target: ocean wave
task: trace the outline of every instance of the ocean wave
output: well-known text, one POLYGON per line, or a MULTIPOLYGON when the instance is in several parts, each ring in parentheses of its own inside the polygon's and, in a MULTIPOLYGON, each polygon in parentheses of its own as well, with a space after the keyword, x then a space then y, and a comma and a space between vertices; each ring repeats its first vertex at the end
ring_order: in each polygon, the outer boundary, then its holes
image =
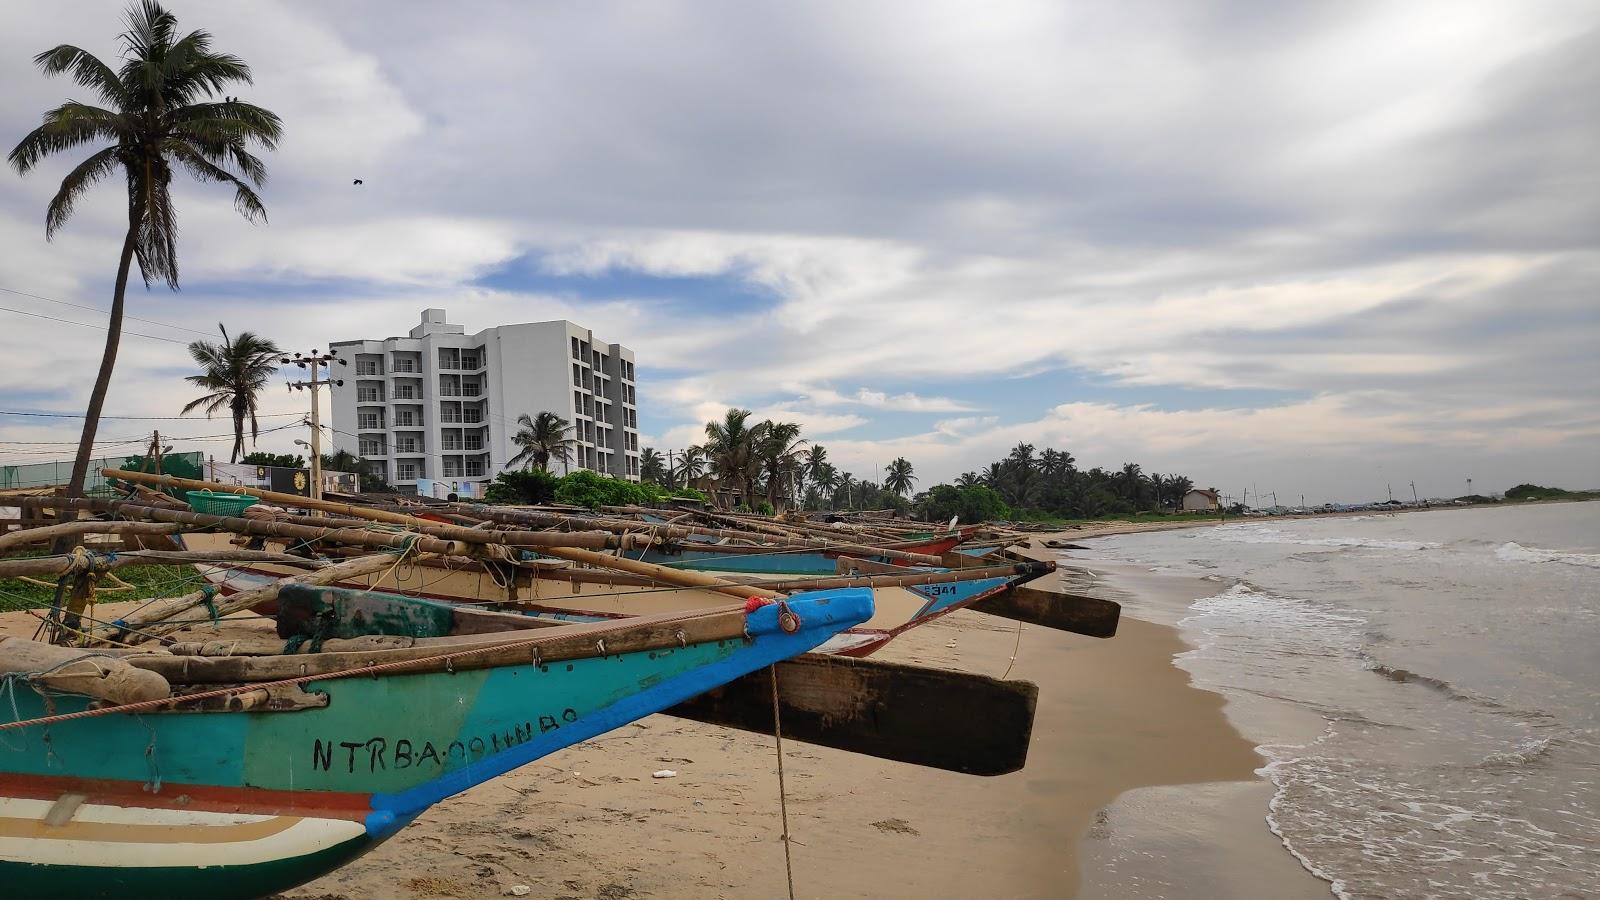
MULTIPOLYGON (((1266 818, 1269 828, 1310 873, 1330 882, 1333 893, 1343 898, 1379 896, 1568 896, 1562 889, 1589 883, 1600 874, 1600 863, 1592 852, 1596 821, 1592 804, 1576 799, 1561 819, 1530 819, 1514 791, 1492 775, 1487 783, 1451 766, 1423 769, 1374 764, 1336 737, 1323 739, 1300 753, 1280 752, 1261 770, 1276 786, 1266 818)), ((1519 765, 1543 760, 1551 750, 1545 741, 1527 741, 1487 765, 1519 765)), ((1566 777, 1560 772, 1536 776, 1543 779, 1566 777)))
POLYGON ((1548 756, 1559 741, 1554 736, 1544 738, 1529 738, 1511 749, 1489 754, 1480 761, 1479 766, 1487 768, 1521 767, 1530 765, 1548 756))
POLYGON ((1381 550, 1418 551, 1440 549, 1443 545, 1437 542, 1338 536, 1334 537, 1305 537, 1267 526, 1224 526, 1210 530, 1211 536, 1219 540, 1236 543, 1265 544, 1280 544, 1319 547, 1375 549, 1381 550))
POLYGON ((1506 542, 1496 549, 1496 557, 1504 561, 1533 563, 1557 563, 1592 568, 1600 568, 1600 554, 1567 552, 1525 547, 1515 542, 1506 542))

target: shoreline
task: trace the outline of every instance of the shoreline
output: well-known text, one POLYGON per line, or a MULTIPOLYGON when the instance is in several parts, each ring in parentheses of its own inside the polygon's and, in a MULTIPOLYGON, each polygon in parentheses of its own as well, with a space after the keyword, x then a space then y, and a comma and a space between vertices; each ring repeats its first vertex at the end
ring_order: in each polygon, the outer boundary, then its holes
MULTIPOLYGON (((1300 867, 1266 827, 1265 805, 1271 786, 1255 772, 1266 762, 1231 720, 1223 696, 1194 686, 1175 658, 1192 649, 1173 626, 1126 615, 1117 637, 1102 641, 960 611, 900 636, 878 658, 1033 681, 1042 687, 1028 765, 1020 772, 988 779, 925 769, 789 742, 784 755, 797 896, 813 897, 1007 896, 1027 898, 1129 896, 1162 884, 1223 894, 1266 883, 1281 897, 1328 897, 1328 886, 1300 867)), ((465 897, 504 893, 521 884, 537 898, 732 897, 781 895, 786 890, 772 739, 657 715, 545 759, 436 806, 390 842, 344 869, 281 896, 298 900, 328 900, 386 894, 416 897, 465 897), (677 776, 654 780, 650 773, 665 767, 677 776)), ((1095 580, 1099 591, 1149 593, 1142 581, 1067 560, 1064 577, 1095 580)), ((1210 582, 1176 578, 1161 602, 1184 602, 1216 591, 1210 582)))
MULTIPOLYGON (((1067 588, 1129 602, 1116 638, 1103 640, 1028 626, 963 610, 901 635, 878 658, 1036 682, 1041 688, 1028 765, 1020 772, 989 779, 931 770, 790 742, 783 754, 797 895, 810 897, 963 896, 996 893, 1009 897, 1227 895, 1268 884, 1277 897, 1326 897, 1329 887, 1304 870, 1267 828, 1265 816, 1271 785, 1256 772, 1265 762, 1228 699, 1195 685, 1177 659, 1192 648, 1156 607, 1179 609, 1220 589, 1215 582, 1065 558, 1041 548, 1024 552, 1059 561, 1067 588)), ((733 897, 782 895, 785 883, 774 748, 770 738, 656 715, 573 747, 440 803, 387 843, 342 869, 278 897, 308 900, 368 897, 476 897, 508 894, 520 885, 534 898, 733 897)), ((32 629, 38 622, 24 613, 0 614, 0 631, 32 629)), ((1151 529, 1132 523, 1110 523, 1101 535, 1151 529)))

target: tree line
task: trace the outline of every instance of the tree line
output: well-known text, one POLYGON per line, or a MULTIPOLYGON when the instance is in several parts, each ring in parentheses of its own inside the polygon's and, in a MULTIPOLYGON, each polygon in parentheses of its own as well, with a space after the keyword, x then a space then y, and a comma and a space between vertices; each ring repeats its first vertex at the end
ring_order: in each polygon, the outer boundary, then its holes
POLYGON ((939 484, 914 493, 917 480, 913 464, 902 456, 888 463, 879 479, 862 478, 831 463, 825 446, 805 439, 796 423, 753 421, 751 411, 733 407, 721 420, 705 424, 706 441, 667 456, 651 446, 641 452, 642 479, 668 488, 709 485, 706 476, 715 480, 714 500, 764 510, 798 508, 807 510, 890 509, 936 522, 956 516, 967 522, 1024 515, 1082 518, 1178 509, 1194 481, 1181 474, 1145 473, 1139 463, 1128 462, 1119 469, 1078 468, 1073 454, 1020 441, 1005 458, 960 476, 951 484, 939 484))
POLYGON ((881 482, 858 479, 853 472, 840 470, 829 460, 826 446, 803 439, 799 423, 753 420, 751 410, 730 408, 721 420, 705 423, 705 441, 668 456, 650 446, 641 451, 641 478, 668 488, 711 486, 704 478, 714 479, 716 489, 710 496, 721 505, 734 503, 753 510, 774 511, 797 507, 810 510, 877 508, 911 509, 908 497, 917 479, 913 465, 901 456, 886 466, 881 482))

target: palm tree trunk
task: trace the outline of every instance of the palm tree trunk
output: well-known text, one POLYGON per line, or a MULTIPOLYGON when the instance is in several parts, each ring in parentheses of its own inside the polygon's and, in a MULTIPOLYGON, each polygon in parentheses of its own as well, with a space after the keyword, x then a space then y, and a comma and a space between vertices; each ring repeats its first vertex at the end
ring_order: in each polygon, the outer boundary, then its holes
POLYGON ((230 461, 236 464, 244 453, 244 426, 245 410, 237 406, 232 410, 234 423, 235 439, 230 461))
POLYGON ((141 216, 132 213, 120 259, 102 360, 90 398, 67 492, 68 497, 82 497, 100 417, 113 372, 118 351, 125 304, 125 292, 136 243, 137 226, 141 216))

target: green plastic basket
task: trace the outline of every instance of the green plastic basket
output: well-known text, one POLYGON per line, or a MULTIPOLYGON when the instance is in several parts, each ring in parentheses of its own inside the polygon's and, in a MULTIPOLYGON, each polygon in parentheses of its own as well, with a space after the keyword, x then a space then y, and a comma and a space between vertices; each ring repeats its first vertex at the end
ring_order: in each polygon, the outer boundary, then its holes
POLYGON ((259 501, 257 497, 205 491, 186 491, 187 501, 191 509, 198 513, 214 515, 235 516, 259 501))

